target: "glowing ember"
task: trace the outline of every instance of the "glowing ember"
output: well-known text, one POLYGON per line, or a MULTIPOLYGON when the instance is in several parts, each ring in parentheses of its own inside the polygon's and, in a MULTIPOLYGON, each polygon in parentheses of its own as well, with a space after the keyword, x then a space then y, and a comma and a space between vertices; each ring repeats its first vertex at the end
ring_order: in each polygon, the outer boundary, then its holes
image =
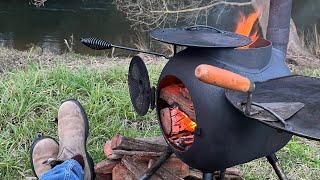
MULTIPOLYGON (((257 21, 261 14, 260 11, 257 11, 252 13, 247 16, 243 15, 245 14, 240 14, 240 18, 237 24, 235 32, 239 34, 244 35, 250 37, 253 43, 259 38, 258 33, 258 28, 255 27, 255 25, 257 21)), ((248 48, 248 46, 246 46, 242 48, 248 48)))
POLYGON ((175 128, 175 127, 180 129, 177 130, 177 132, 185 131, 194 132, 196 127, 196 123, 189 118, 185 113, 181 111, 177 108, 173 108, 172 110, 171 108, 171 116, 173 124, 172 127, 175 128))
POLYGON ((197 126, 196 121, 196 116, 190 94, 187 88, 182 84, 179 83, 164 87, 160 92, 160 97, 165 103, 165 107, 160 109, 160 120, 162 125, 162 129, 166 135, 171 144, 176 148, 183 151, 191 147, 194 141, 194 133, 197 126))

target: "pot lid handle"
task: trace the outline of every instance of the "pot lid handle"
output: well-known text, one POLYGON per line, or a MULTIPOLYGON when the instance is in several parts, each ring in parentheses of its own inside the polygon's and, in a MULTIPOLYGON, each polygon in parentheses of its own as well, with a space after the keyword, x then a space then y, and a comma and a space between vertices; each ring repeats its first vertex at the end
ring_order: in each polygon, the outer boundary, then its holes
POLYGON ((197 31, 205 29, 212 30, 214 30, 218 33, 222 33, 224 32, 220 30, 211 26, 201 25, 197 25, 193 26, 185 27, 184 29, 188 31, 197 31))

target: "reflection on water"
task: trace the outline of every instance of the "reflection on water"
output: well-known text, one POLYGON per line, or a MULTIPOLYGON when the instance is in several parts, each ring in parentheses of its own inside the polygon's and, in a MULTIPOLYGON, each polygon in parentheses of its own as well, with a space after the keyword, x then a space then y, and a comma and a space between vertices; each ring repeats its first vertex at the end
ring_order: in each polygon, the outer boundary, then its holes
POLYGON ((81 37, 88 36, 93 36, 102 38, 122 44, 130 43, 134 33, 130 28, 130 26, 122 15, 116 11, 116 9, 109 0, 82 1, 76 0, 69 1, 61 0, 49 0, 45 7, 41 8, 36 8, 33 6, 26 3, 26 0, 21 1, 15 0, 17 1, 0 1, 0 20, 1 24, 0 29, 0 45, 12 47, 23 51, 32 45, 36 45, 54 52, 60 53, 64 51, 66 47, 64 43, 64 39, 69 39, 72 34, 74 36, 75 44, 75 51, 80 52, 87 52, 89 49, 82 46, 77 42, 81 37))
MULTIPOLYGON (((136 37, 137 32, 132 29, 129 22, 117 11, 111 0, 50 0, 46 2, 45 7, 37 8, 29 4, 27 0, 1 0, 0 5, 0 46, 12 47, 21 50, 25 50, 34 45, 42 47, 44 51, 51 51, 57 53, 61 53, 67 50, 63 39, 69 39, 73 35, 75 44, 74 48, 75 52, 97 54, 78 43, 81 37, 86 37, 90 36, 102 38, 121 45, 129 45, 133 46, 137 38, 136 37)), ((318 9, 320 8, 320 1, 308 0, 303 1, 299 0, 294 0, 293 12, 293 16, 299 28, 313 28, 313 24, 320 24, 320 14, 318 9)), ((235 18, 239 13, 235 11, 230 11, 230 9, 225 9, 213 12, 209 16, 209 24, 227 30, 232 30, 233 27, 229 25, 233 23, 238 19, 235 18), (227 19, 219 17, 227 15, 227 19)))

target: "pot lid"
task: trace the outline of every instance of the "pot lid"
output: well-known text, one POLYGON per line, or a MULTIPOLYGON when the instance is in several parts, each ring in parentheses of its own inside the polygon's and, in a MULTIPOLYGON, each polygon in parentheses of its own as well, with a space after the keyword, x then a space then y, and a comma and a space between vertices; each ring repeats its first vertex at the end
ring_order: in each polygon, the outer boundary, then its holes
POLYGON ((234 48, 248 45, 251 43, 251 39, 248 37, 234 33, 234 32, 223 31, 209 26, 204 26, 194 26, 183 28, 167 28, 154 30, 150 32, 150 36, 154 39, 165 43, 183 46, 194 47, 212 47, 210 48, 217 47, 227 47, 234 48))

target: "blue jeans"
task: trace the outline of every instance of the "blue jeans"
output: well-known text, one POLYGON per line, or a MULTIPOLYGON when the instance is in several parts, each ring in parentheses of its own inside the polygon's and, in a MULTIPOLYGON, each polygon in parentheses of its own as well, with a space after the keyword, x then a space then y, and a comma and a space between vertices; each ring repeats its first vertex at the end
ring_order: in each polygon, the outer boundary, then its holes
POLYGON ((70 160, 64 161, 63 163, 56 166, 52 169, 43 174, 40 178, 40 180, 83 180, 84 178, 84 172, 80 164, 76 161, 72 159, 70 160))

